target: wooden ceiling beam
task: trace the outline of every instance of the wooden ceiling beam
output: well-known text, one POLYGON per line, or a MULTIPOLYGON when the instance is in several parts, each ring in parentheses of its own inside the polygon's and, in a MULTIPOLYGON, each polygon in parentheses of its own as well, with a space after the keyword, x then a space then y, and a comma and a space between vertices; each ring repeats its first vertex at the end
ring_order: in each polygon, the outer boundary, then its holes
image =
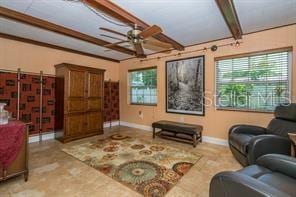
POLYGON ((232 35, 235 40, 240 39, 241 39, 243 34, 241 26, 234 6, 233 0, 216 0, 216 3, 230 31, 232 35))
MULTIPOLYGON (((147 28, 151 26, 149 25, 140 19, 125 10, 114 3, 108 0, 83 0, 83 2, 95 9, 99 11, 103 12, 116 19, 134 28, 134 24, 137 24, 141 29, 142 30, 147 28)), ((162 33, 154 36, 153 37, 163 42, 171 43, 175 50, 184 50, 184 46, 179 43, 171 38, 162 33)))
MULTIPOLYGON (((20 22, 27 24, 47 30, 53 32, 57 33, 74 38, 90 43, 104 47, 104 45, 112 44, 108 42, 79 32, 59 25, 50 22, 31 16, 6 8, 0 6, 0 16, 20 22)), ((116 46, 111 46, 105 47, 122 53, 124 53, 130 55, 135 55, 135 51, 119 46, 114 45, 116 46)))
POLYGON ((68 48, 42 42, 29 39, 16 36, 12 35, 4 34, 5 33, 0 33, 0 38, 3 38, 18 41, 27 43, 39 46, 46 47, 54 49, 60 50, 77 54, 91 57, 96 58, 102 59, 110 61, 119 63, 121 61, 114 59, 97 55, 89 53, 76 50, 68 48))

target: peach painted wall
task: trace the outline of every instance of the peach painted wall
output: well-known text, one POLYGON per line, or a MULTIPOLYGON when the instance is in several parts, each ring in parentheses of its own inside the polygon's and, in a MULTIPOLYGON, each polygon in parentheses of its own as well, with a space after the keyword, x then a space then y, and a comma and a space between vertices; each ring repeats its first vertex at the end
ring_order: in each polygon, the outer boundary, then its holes
POLYGON ((92 67, 106 69, 105 76, 105 80, 110 79, 116 81, 119 79, 118 73, 119 63, 115 62, 107 61, 102 59, 94 58, 86 56, 54 49, 39 46, 17 41, 10 40, 8 39, 0 38, 0 69, 17 70, 17 68, 21 68, 22 71, 31 72, 35 72, 39 73, 41 69, 45 74, 55 74, 55 70, 54 65, 65 62, 75 64, 92 67))
MULTIPOLYGON (((206 107, 204 117, 200 116, 182 115, 166 113, 165 108, 165 61, 170 60, 195 56, 205 55, 205 92, 215 92, 215 67, 214 58, 217 57, 265 50, 291 46, 293 47, 293 63, 292 92, 295 102, 296 88, 296 58, 296 25, 294 25, 251 34, 243 36, 243 42, 239 48, 233 46, 221 47, 215 52, 208 51, 206 52, 196 52, 189 54, 183 55, 180 57, 176 56, 172 57, 162 58, 158 60, 152 60, 140 62, 138 59, 133 59, 122 61, 119 68, 120 77, 120 104, 121 120, 132 123, 150 126, 153 121, 164 119, 178 121, 183 117, 185 122, 200 124, 204 126, 204 135, 217 138, 226 139, 229 127, 235 124, 242 123, 266 126, 269 121, 273 116, 273 114, 248 112, 222 111, 216 110, 214 106, 206 107), (128 78, 127 74, 129 69, 149 67, 152 66, 157 66, 158 94, 158 102, 157 106, 148 106, 130 105, 128 97, 128 78), (143 111, 143 120, 138 115, 139 111, 143 111)), ((232 38, 219 41, 188 47, 185 51, 195 50, 210 46, 214 44, 218 45, 233 42, 232 38)), ((161 56, 160 54, 156 54, 148 57, 148 58, 161 56)))

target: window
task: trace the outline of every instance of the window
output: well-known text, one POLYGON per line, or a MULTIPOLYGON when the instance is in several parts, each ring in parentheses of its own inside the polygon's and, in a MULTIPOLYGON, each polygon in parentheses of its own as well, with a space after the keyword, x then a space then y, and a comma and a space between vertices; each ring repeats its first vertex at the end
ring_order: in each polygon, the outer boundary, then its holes
POLYGON ((262 111, 264 112, 273 111, 276 106, 282 103, 288 103, 290 100, 290 81, 291 53, 289 49, 285 51, 275 51, 242 57, 227 59, 216 60, 216 96, 217 94, 216 104, 218 109, 250 110, 251 111, 262 111))
POLYGON ((139 70, 129 71, 129 75, 130 93, 130 103, 133 104, 154 105, 158 104, 157 103, 157 71, 156 67, 152 67, 154 68, 148 68, 141 70, 139 70))

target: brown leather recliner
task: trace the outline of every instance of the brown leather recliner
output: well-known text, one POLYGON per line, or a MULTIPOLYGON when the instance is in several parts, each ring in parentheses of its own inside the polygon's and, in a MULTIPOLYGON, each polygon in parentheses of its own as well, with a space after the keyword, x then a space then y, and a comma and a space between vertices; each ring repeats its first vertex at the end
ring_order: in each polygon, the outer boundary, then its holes
POLYGON ((287 155, 291 155, 291 142, 288 136, 288 133, 296 133, 296 105, 294 102, 293 104, 278 106, 275 110, 275 119, 274 117, 266 128, 250 125, 235 125, 229 129, 229 145, 232 152, 235 158, 244 166, 250 165, 255 163, 256 159, 263 155, 268 154, 274 153, 287 155))

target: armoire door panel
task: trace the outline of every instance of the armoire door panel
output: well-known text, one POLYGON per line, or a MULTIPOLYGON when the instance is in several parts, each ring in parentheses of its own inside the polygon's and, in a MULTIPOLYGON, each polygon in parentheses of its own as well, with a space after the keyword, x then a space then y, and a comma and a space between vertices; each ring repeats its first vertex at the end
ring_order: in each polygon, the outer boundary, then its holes
POLYGON ((102 128, 102 116, 101 112, 91 112, 87 113, 87 128, 88 132, 98 131, 100 130, 101 132, 102 128))
POLYGON ((68 100, 67 103, 67 107, 66 111, 70 113, 73 112, 82 112, 86 110, 85 104, 85 100, 83 99, 70 99, 72 100, 68 100))
POLYGON ((67 96, 72 97, 79 97, 83 98, 85 94, 85 73, 84 71, 74 70, 69 70, 69 95, 67 96))
POLYGON ((88 97, 90 98, 95 97, 97 98, 102 96, 103 84, 102 77, 103 79, 102 74, 98 73, 93 73, 89 72, 88 75, 88 97))
POLYGON ((93 111, 91 110, 96 110, 100 111, 101 110, 102 100, 100 99, 89 99, 87 100, 88 106, 88 110, 93 111))
POLYGON ((86 120, 85 113, 79 113, 81 114, 76 114, 68 115, 65 117, 66 125, 66 136, 73 137, 80 135, 84 132, 85 132, 86 120))

